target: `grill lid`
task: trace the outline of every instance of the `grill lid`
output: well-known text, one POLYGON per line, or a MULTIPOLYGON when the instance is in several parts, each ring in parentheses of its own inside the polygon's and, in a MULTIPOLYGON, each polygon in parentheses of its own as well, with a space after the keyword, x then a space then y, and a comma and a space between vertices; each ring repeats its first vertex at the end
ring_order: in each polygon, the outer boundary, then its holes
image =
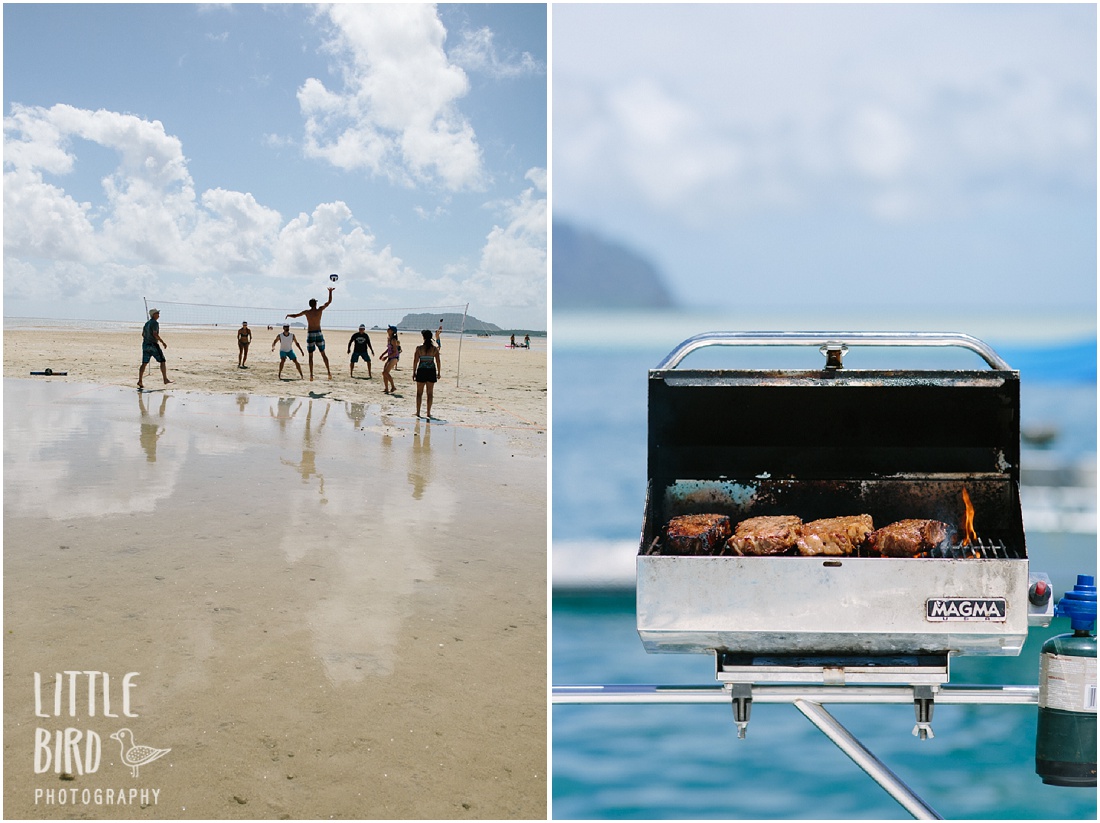
POLYGON ((684 342, 649 373, 649 476, 658 488, 678 478, 709 479, 770 477, 806 480, 865 479, 911 475, 987 475, 1019 482, 1019 375, 982 341, 963 334, 826 332, 721 332, 699 335, 684 342), (815 345, 827 356, 826 367, 819 371, 682 369, 679 364, 688 353, 707 346, 784 346, 815 345), (843 367, 840 358, 852 346, 956 346, 972 350, 986 360, 989 370, 856 370, 843 367))

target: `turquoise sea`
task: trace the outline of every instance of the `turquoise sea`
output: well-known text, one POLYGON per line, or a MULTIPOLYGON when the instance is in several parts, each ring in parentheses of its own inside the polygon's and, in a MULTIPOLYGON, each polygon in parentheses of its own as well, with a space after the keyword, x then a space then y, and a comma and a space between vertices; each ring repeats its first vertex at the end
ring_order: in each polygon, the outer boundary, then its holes
MULTIPOLYGON (((909 819, 909 815, 790 705, 755 705, 746 739, 738 740, 730 709, 717 706, 619 705, 554 705, 552 712, 552 804, 554 819, 909 819)), ((646 473, 646 373, 684 337, 645 323, 620 323, 609 341, 606 324, 578 334, 579 323, 560 324, 554 319, 552 524, 554 544, 583 542, 593 552, 638 539, 644 504, 646 473)), ((920 741, 911 734, 916 717, 910 706, 828 705, 828 710, 935 810, 947 819, 1097 819, 1096 790, 1047 787, 1034 772, 1035 706, 937 706, 933 718, 934 739, 920 741)), ((554 685, 639 684, 714 685, 713 659, 706 655, 645 654, 636 632, 633 591, 623 589, 554 590, 552 616, 552 678, 554 685)), ((1096 339, 1094 331, 1062 339, 1053 334, 983 337, 1022 375, 1021 426, 1056 433, 1042 448, 1025 447, 1024 466, 1094 466, 1096 447, 1096 339)), ((1096 574, 1096 527, 1059 532, 1026 528, 1031 569, 1049 573, 1059 594, 1077 573, 1096 574)), ((951 684, 1036 684, 1040 645, 1046 637, 1069 631, 1068 621, 1058 618, 1048 629, 1033 629, 1019 658, 959 657, 952 662, 951 684)), ((689 333, 716 330, 702 325, 689 333)))

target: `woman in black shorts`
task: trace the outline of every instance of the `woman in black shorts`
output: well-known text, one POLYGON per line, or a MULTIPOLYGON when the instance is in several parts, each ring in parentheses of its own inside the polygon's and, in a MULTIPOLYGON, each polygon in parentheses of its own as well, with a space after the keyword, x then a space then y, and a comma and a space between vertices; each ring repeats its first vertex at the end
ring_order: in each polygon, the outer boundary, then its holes
POLYGON ((433 399, 433 388, 441 373, 440 353, 439 347, 432 343, 432 333, 428 330, 422 330, 423 344, 417 347, 414 354, 414 379, 417 385, 416 404, 416 417, 420 417, 422 399, 425 389, 427 394, 426 417, 430 419, 433 399))

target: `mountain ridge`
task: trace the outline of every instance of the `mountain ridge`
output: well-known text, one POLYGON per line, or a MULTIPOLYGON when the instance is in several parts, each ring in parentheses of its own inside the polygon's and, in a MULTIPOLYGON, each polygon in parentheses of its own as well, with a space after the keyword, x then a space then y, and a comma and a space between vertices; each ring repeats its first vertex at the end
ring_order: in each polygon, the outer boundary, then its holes
POLYGON ((656 266, 637 252, 620 243, 601 236, 591 230, 579 227, 565 220, 555 219, 553 223, 553 300, 555 308, 570 309, 601 308, 674 308, 676 303, 656 266))

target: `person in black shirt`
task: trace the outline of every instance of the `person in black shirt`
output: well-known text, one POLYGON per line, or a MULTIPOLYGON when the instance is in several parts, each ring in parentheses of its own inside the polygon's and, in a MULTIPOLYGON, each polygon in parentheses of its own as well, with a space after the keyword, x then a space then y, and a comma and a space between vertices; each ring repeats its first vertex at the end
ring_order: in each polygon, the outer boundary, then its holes
POLYGON ((357 332, 353 333, 348 344, 348 351, 351 355, 349 375, 354 376, 354 365, 361 358, 365 360, 368 373, 368 379, 372 379, 371 368, 371 359, 370 354, 374 353, 370 339, 365 330, 365 325, 361 324, 357 332))

